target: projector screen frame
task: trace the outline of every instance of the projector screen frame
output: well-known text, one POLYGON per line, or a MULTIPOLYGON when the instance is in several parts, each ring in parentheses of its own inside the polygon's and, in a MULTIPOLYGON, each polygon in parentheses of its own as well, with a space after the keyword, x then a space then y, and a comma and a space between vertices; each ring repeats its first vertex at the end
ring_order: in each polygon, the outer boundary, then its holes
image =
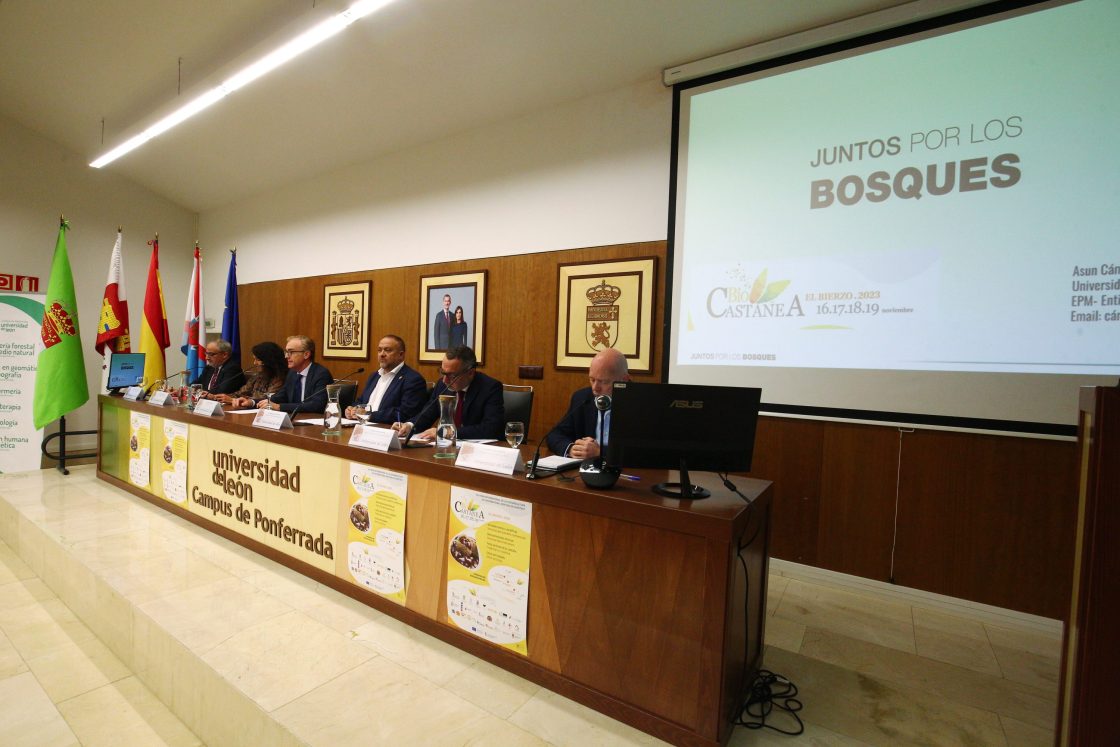
MULTIPOLYGON (((661 361, 662 381, 669 383, 697 383, 671 377, 671 365, 677 353, 674 343, 675 303, 675 285, 677 281, 677 224, 681 160, 682 94, 728 80, 779 69, 783 72, 816 65, 824 58, 848 57, 951 33, 959 30, 1070 4, 1079 0, 1001 0, 962 9, 807 49, 802 49, 673 85, 670 174, 666 255, 665 312, 662 333, 663 354, 661 361)), ((871 422, 887 424, 1068 438, 1076 435, 1076 406, 1065 423, 935 414, 925 412, 833 407, 764 401, 760 411, 767 414, 830 420, 871 422)), ((1051 377, 1065 376, 1072 384, 1115 384, 1116 380, 1100 376, 1047 374, 1051 377)), ((936 378, 940 372, 926 371, 923 375, 936 378)), ((1007 374, 993 373, 984 376, 997 377, 1007 374)), ((744 375, 749 376, 750 367, 744 367, 744 375)), ((1032 374, 1010 374, 1014 376, 1036 376, 1032 374)), ((943 372, 950 377, 957 372, 943 372)))

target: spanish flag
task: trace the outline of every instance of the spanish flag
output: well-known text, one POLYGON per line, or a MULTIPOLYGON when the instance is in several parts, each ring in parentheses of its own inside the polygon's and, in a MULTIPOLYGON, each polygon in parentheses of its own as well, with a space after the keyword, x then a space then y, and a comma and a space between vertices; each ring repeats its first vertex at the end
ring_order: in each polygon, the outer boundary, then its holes
POLYGON ((166 378, 165 349, 171 345, 158 263, 158 233, 151 243, 152 249, 144 301, 139 347, 139 352, 145 353, 144 385, 148 386, 166 378))

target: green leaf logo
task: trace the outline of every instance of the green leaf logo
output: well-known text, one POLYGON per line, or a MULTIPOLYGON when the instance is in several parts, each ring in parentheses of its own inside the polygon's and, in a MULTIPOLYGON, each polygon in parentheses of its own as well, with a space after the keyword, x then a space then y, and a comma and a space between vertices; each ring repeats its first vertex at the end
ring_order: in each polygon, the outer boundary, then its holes
POLYGON ((751 288, 748 299, 751 304, 759 304, 766 303, 775 299, 787 288, 791 281, 789 280, 780 280, 767 283, 768 273, 768 268, 765 268, 756 278, 751 288))

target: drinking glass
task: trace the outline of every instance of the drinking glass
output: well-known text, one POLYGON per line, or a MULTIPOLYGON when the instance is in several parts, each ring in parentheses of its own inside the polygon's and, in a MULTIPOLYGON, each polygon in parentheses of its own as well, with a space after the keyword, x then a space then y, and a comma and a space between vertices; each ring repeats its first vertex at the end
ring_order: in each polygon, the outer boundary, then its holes
POLYGON ((523 441, 525 436, 523 423, 519 421, 511 421, 506 424, 505 431, 505 437, 507 442, 511 448, 517 448, 523 441))
POLYGON ((200 384, 190 385, 189 398, 189 410, 193 411, 197 406, 198 402, 200 401, 205 390, 200 384))

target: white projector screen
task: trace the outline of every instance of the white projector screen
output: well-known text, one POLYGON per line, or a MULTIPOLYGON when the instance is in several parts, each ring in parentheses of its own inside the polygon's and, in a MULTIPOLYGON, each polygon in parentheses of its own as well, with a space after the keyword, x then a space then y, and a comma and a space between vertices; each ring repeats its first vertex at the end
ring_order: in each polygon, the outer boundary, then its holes
POLYGON ((1116 384, 1120 369, 1120 1, 1084 0, 1011 8, 1002 3, 676 87, 669 261, 671 294, 665 375, 669 382, 762 387, 765 411, 1068 434, 1076 421, 1079 386, 1116 384))

